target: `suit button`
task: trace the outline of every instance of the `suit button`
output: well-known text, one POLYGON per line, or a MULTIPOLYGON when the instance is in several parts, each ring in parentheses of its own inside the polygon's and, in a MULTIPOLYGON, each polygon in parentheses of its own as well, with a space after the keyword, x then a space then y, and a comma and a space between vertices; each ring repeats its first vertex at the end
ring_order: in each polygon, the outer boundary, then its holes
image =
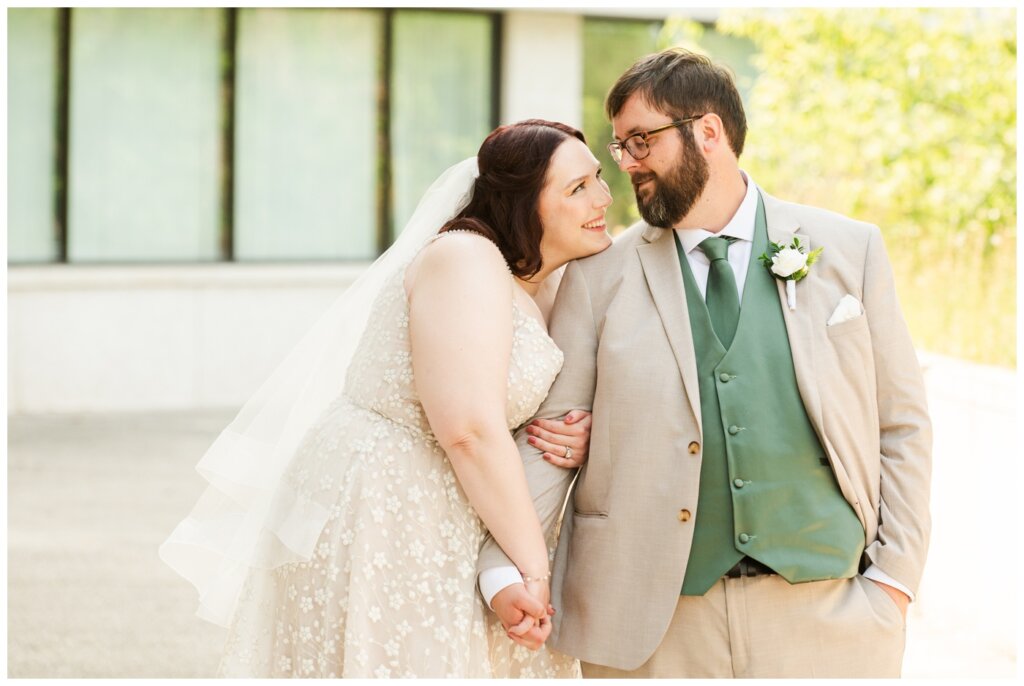
POLYGON ((679 511, 678 518, 680 522, 685 522, 689 520, 691 516, 691 512, 687 509, 683 509, 679 511))
POLYGON ((750 541, 750 537, 747 533, 743 533, 739 534, 738 539, 741 544, 745 544, 749 542, 750 541))
POLYGON ((728 428, 728 433, 731 435, 735 435, 739 433, 740 429, 737 425, 733 425, 728 428))
POLYGON ((731 377, 728 373, 722 372, 719 376, 719 380, 724 383, 726 383, 730 381, 731 377))
POLYGON ((734 480, 733 485, 738 489, 744 488, 745 482, 741 479, 738 478, 734 480))
POLYGON ((691 455, 695 455, 699 453, 700 449, 700 444, 695 441, 689 443, 688 450, 691 455))

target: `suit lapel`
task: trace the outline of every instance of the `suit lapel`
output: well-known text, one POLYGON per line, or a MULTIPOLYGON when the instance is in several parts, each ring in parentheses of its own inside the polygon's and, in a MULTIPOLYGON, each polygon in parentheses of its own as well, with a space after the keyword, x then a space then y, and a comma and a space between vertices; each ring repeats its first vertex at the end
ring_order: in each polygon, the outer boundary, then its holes
POLYGON ((649 242, 638 246, 637 250, 645 276, 674 354, 697 426, 701 426, 701 418, 698 379, 695 354, 680 264, 671 231, 648 226, 643 237, 649 242))
MULTIPOLYGON (((831 451, 823 430, 822 407, 815 369, 813 334, 814 303, 816 276, 813 267, 807 276, 797 284, 797 307, 795 311, 789 309, 784 280, 775 279, 790 344, 797 385, 809 419, 826 449, 831 451)), ((765 208, 768 238, 772 242, 788 246, 795 236, 800 238, 802 246, 809 251, 813 248, 807 235, 800 232, 799 222, 790 215, 779 201, 762 192, 765 208)), ((759 256, 751 255, 754 261, 759 256)))

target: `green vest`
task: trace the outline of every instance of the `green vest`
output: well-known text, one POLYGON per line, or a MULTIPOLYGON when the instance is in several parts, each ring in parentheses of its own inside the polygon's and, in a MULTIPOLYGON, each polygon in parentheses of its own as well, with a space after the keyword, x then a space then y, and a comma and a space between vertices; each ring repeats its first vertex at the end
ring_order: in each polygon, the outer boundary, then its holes
POLYGON ((676 243, 682 269, 697 364, 703 433, 703 454, 693 542, 682 589, 683 595, 702 595, 746 554, 771 568, 791 583, 855 576, 865 542, 864 530, 850 505, 841 494, 822 446, 809 420, 797 388, 789 341, 775 279, 756 257, 769 248, 764 210, 759 194, 752 252, 744 287, 740 318, 732 346, 726 351, 714 333, 707 309, 677 236, 676 243))

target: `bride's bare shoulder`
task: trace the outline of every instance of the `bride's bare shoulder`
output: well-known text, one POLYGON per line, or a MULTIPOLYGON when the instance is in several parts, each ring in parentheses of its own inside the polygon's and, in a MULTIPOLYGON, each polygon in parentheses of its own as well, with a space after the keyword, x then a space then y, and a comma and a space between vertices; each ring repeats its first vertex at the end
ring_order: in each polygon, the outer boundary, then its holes
POLYGON ((510 272, 499 249, 492 241, 481 235, 470 231, 455 230, 440 234, 432 239, 411 262, 405 273, 405 288, 407 295, 411 295, 418 283, 427 280, 434 282, 441 281, 453 287, 462 286, 488 288, 504 286, 511 287, 509 278, 510 272))

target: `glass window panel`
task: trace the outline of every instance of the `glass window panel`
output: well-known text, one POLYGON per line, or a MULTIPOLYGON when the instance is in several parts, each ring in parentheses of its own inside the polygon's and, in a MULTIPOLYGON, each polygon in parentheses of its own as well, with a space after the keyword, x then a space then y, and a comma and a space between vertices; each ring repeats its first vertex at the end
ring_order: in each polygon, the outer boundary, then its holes
POLYGON ((399 11, 395 13, 393 32, 393 70, 391 78, 391 129, 393 197, 393 232, 398 233, 411 215, 420 196, 443 169, 460 160, 476 153, 482 140, 492 130, 492 17, 488 15, 445 12, 399 11))
POLYGON ((75 9, 71 16, 71 70, 69 134, 68 258, 73 261, 160 260, 211 260, 219 257, 221 106, 220 66, 224 11, 213 9, 75 9))
POLYGON ((9 9, 8 16, 7 203, 8 261, 13 262, 43 262, 56 260, 59 255, 55 219, 55 184, 58 9, 9 9))
POLYGON ((236 80, 235 256, 239 259, 327 259, 376 257, 377 247, 377 92, 382 14, 376 11, 317 9, 248 9, 239 11, 236 80))

